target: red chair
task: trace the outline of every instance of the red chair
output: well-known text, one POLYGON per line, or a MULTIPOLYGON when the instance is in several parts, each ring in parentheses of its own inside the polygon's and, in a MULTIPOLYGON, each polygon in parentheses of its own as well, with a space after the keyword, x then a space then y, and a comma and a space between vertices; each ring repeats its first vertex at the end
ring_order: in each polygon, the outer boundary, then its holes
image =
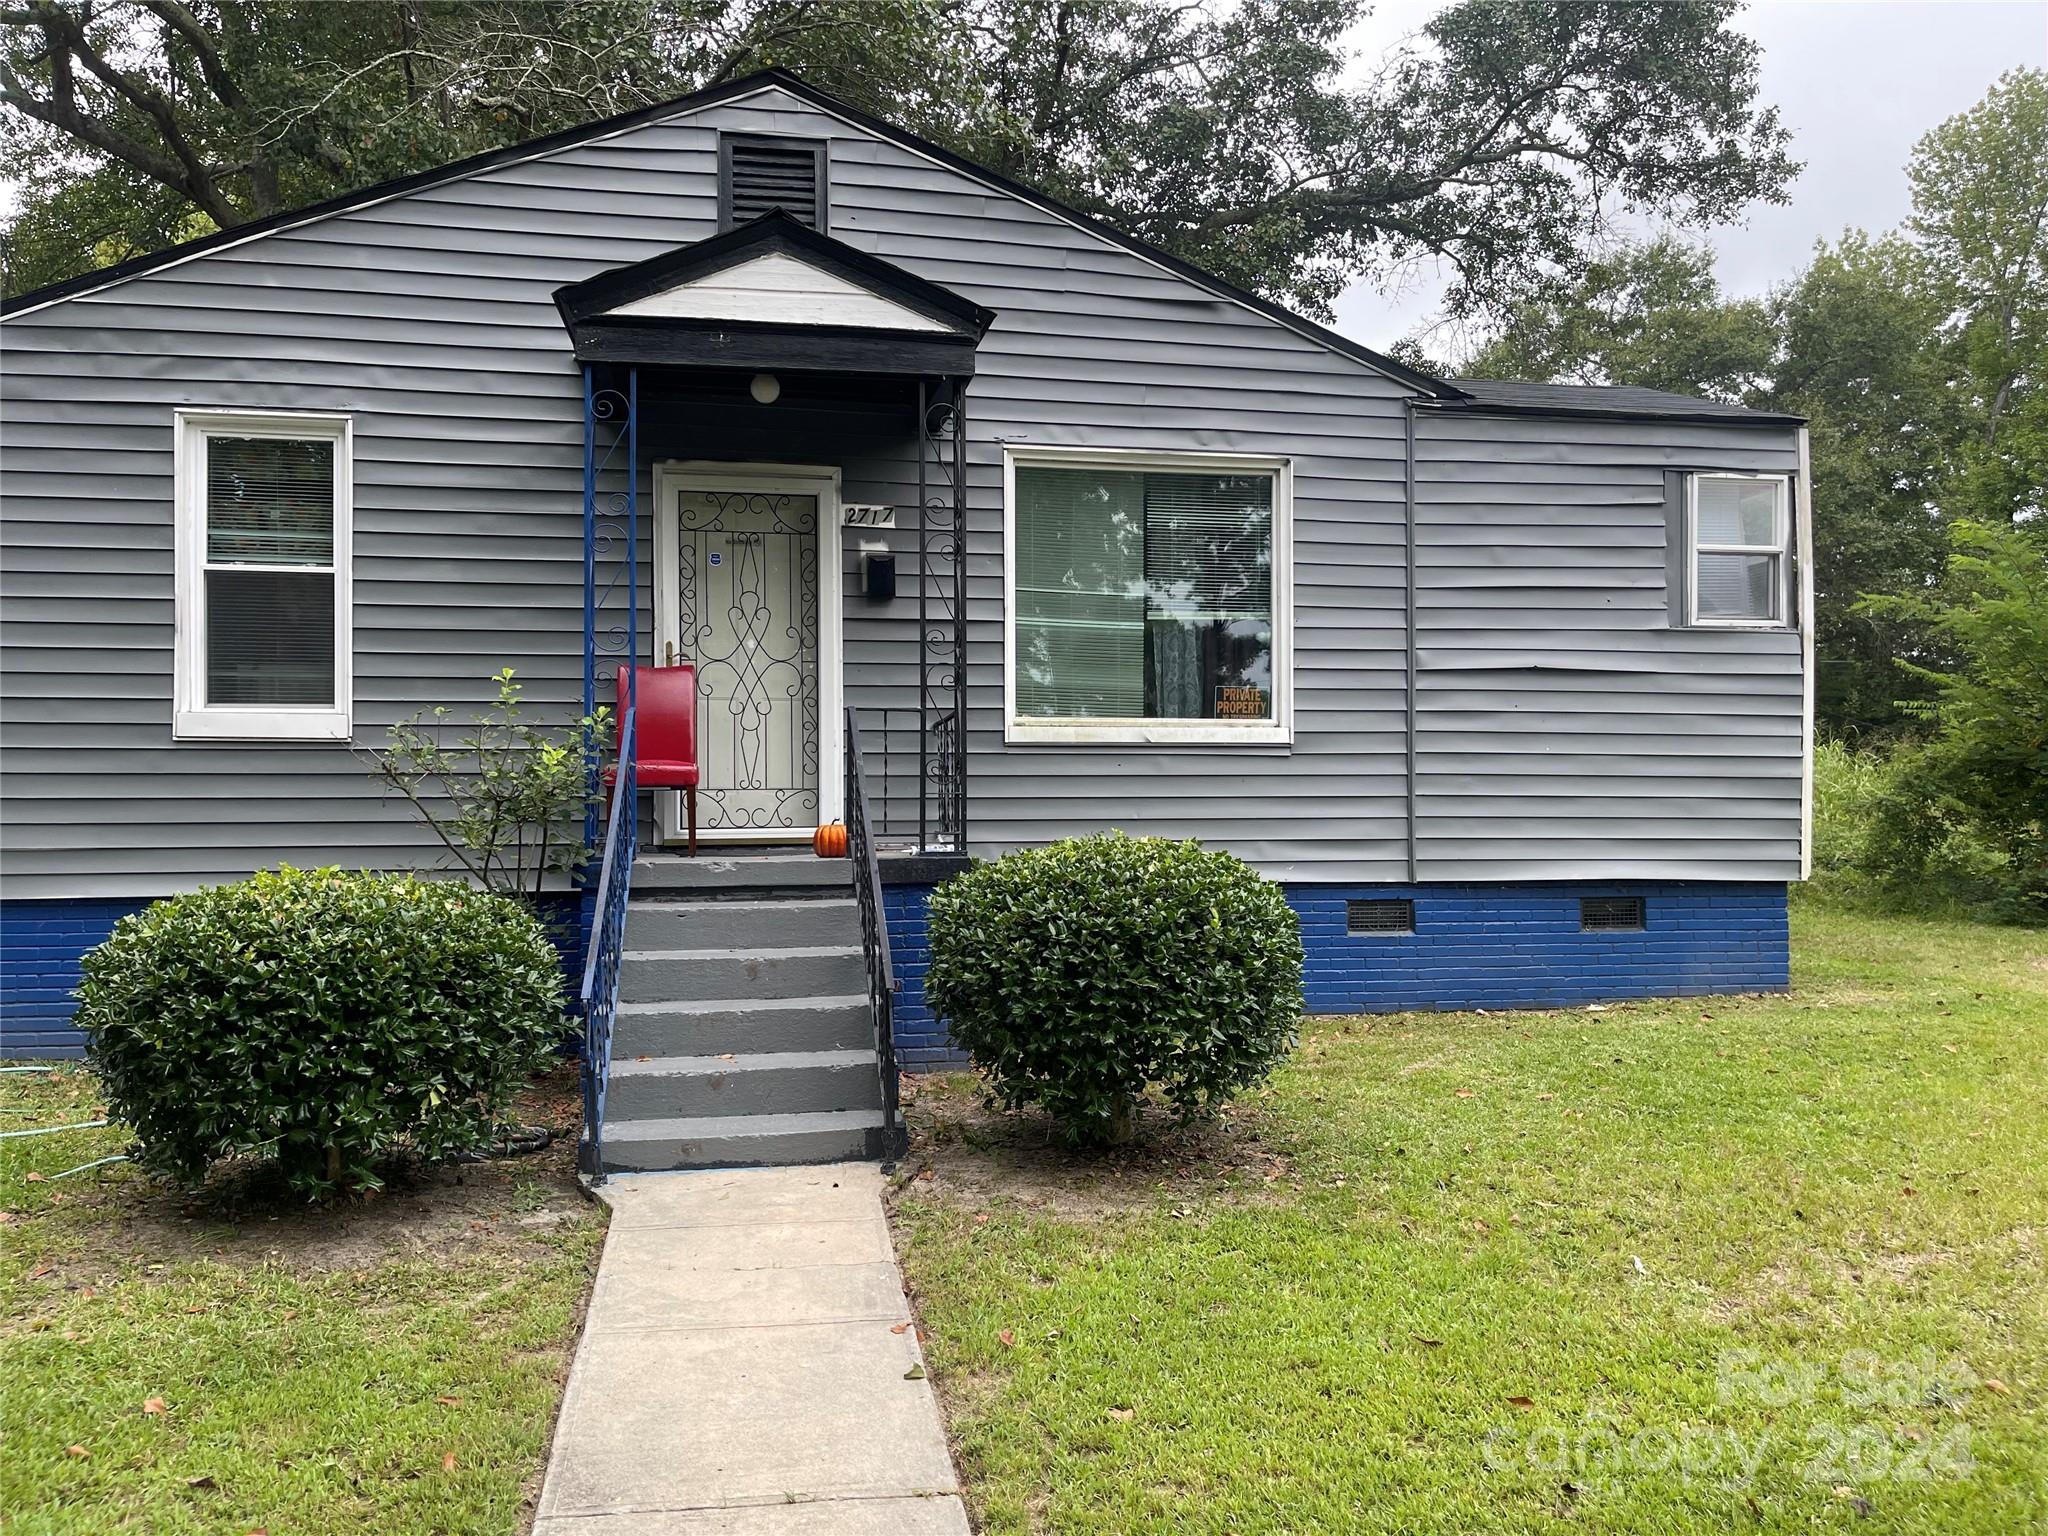
MULTIPOLYGON (((686 663, 664 667, 637 667, 636 709, 637 781, 640 788, 683 789, 687 814, 688 852, 693 858, 697 851, 697 817, 696 790, 699 778, 696 744, 697 691, 694 664, 686 663)), ((627 669, 622 665, 617 672, 617 718, 622 724, 629 702, 627 669)), ((608 785, 615 778, 615 767, 605 771, 608 785)))

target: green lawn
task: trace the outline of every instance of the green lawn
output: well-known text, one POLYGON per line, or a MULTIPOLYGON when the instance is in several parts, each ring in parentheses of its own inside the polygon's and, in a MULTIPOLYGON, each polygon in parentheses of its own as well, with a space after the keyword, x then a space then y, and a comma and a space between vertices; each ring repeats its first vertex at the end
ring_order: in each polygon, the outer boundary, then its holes
POLYGON ((895 1209, 898 1239, 978 1516, 987 1532, 1723 1532, 1731 1530, 2044 1531, 2048 1518, 2048 935, 1853 915, 1803 905, 1795 914, 1793 995, 1545 1012, 1313 1020, 1294 1060, 1222 1129, 1150 1154, 1089 1166, 1031 1145, 1030 1128, 972 1112, 964 1081, 925 1086, 913 1111, 921 1136, 895 1209))
MULTIPOLYGON (((570 1148, 447 1173, 366 1203, 229 1220, 171 1197, 125 1163, 52 1177, 121 1148, 124 1133, 106 1128, 0 1141, 0 1502, 12 1536, 115 1532, 366 1536, 370 1533, 509 1533, 522 1529, 602 1231, 602 1217, 573 1191, 570 1148)), ((98 1118, 91 1076, 69 1071, 0 1075, 0 1130, 98 1118)), ((573 1074, 524 1107, 528 1118, 573 1118, 573 1074)))

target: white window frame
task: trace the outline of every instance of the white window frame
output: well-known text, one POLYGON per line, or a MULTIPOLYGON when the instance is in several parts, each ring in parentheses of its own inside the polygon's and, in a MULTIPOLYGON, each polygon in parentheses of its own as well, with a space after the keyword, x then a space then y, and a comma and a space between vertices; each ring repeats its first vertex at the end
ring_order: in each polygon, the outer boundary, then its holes
POLYGON ((1721 471, 1694 471, 1687 476, 1685 529, 1686 545, 1686 623, 1697 627, 1756 630, 1788 630, 1794 627, 1792 600, 1793 552, 1790 477, 1783 474, 1755 474, 1721 471), (1703 554, 1776 555, 1777 579, 1774 597, 1775 617, 1764 618, 1701 615, 1698 602, 1699 556, 1703 554), (1773 484, 1777 489, 1773 520, 1774 543, 1769 545, 1703 544, 1699 536, 1699 494, 1701 483, 1715 480, 1773 484))
MULTIPOLYGON (((345 414, 227 409, 174 411, 175 536, 176 540, 174 739, 346 742, 352 737, 352 418, 345 414), (214 436, 326 439, 335 443, 333 550, 335 699, 331 705, 211 705, 206 703, 207 440, 214 436)), ((307 570, 316 568, 245 566, 236 568, 307 570)))
POLYGON ((1293 562, 1293 467, 1286 457, 1218 452, 1163 451, 1005 444, 1003 481, 1004 681, 1005 743, 1012 744, 1159 746, 1284 745, 1293 742, 1294 581, 1293 562), (1141 719, 1056 719, 1020 716, 1017 709, 1016 658, 1016 474, 1024 467, 1084 467, 1175 472, 1270 474, 1273 478, 1273 719, 1264 721, 1141 719))

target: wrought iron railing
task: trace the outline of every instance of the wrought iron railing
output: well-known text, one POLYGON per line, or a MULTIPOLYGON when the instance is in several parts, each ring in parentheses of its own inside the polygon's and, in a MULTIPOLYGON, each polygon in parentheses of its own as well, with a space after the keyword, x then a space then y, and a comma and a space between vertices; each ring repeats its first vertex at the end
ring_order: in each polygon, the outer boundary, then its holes
POLYGON ((637 710, 629 705, 620 722, 616 770, 590 924, 579 1003, 584 1027, 584 1166, 596 1182, 604 1181, 603 1136, 613 1028, 618 1008, 619 979, 633 866, 637 851, 637 710))
POLYGON ((883 1107, 883 1158, 890 1161, 901 1155, 906 1140, 901 1123, 898 1067, 893 1036, 893 1004, 896 986, 872 820, 866 789, 859 712, 850 708, 846 711, 845 802, 849 856, 861 922, 870 1008, 874 1027, 883 1107))
POLYGON ((925 850, 966 850, 965 740, 967 663, 966 625, 967 483, 965 380, 949 379, 919 385, 918 491, 920 506, 918 544, 918 704, 920 713, 919 846, 925 850))
MULTIPOLYGON (((613 667, 628 666, 641 655, 638 550, 638 457, 639 369, 628 370, 623 389, 599 385, 596 370, 587 363, 583 369, 584 436, 583 443, 583 715, 592 718, 615 674, 600 668, 600 657, 613 667)), ((585 824, 585 845, 593 848, 604 829, 598 825, 597 756, 593 752, 590 764, 592 794, 585 824)))

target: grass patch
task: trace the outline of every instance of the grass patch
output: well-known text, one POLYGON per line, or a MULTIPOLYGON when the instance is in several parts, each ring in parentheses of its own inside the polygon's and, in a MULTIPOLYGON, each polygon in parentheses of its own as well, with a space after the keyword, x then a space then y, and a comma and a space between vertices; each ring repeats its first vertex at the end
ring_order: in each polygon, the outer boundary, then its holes
MULTIPOLYGON (((253 1209, 236 1217, 180 1198, 124 1163, 53 1177, 124 1146, 120 1127, 0 1141, 0 1435, 0 1504, 21 1536, 137 1531, 159 1536, 258 1530, 360 1536, 364 1532, 505 1533, 519 1529, 533 1494, 604 1221, 573 1189, 574 1073, 537 1082, 520 1116, 561 1125, 569 1134, 540 1156, 441 1170, 371 1200, 324 1209, 253 1209)), ((99 1118, 93 1077, 68 1069, 0 1075, 0 1130, 99 1118)))
POLYGON ((1568 1528, 1649 1535, 1785 1528, 2005 1532, 2048 1529, 2048 947, 2042 934, 1800 908, 1795 914, 1795 993, 1544 1012, 1316 1019, 1290 1064, 1223 1127, 1119 1164, 1063 1158, 1025 1118, 975 1116, 959 1083, 928 1086, 912 1109, 921 1139, 893 1208, 899 1243, 977 1513, 987 1531, 1514 1532, 1568 1528))

